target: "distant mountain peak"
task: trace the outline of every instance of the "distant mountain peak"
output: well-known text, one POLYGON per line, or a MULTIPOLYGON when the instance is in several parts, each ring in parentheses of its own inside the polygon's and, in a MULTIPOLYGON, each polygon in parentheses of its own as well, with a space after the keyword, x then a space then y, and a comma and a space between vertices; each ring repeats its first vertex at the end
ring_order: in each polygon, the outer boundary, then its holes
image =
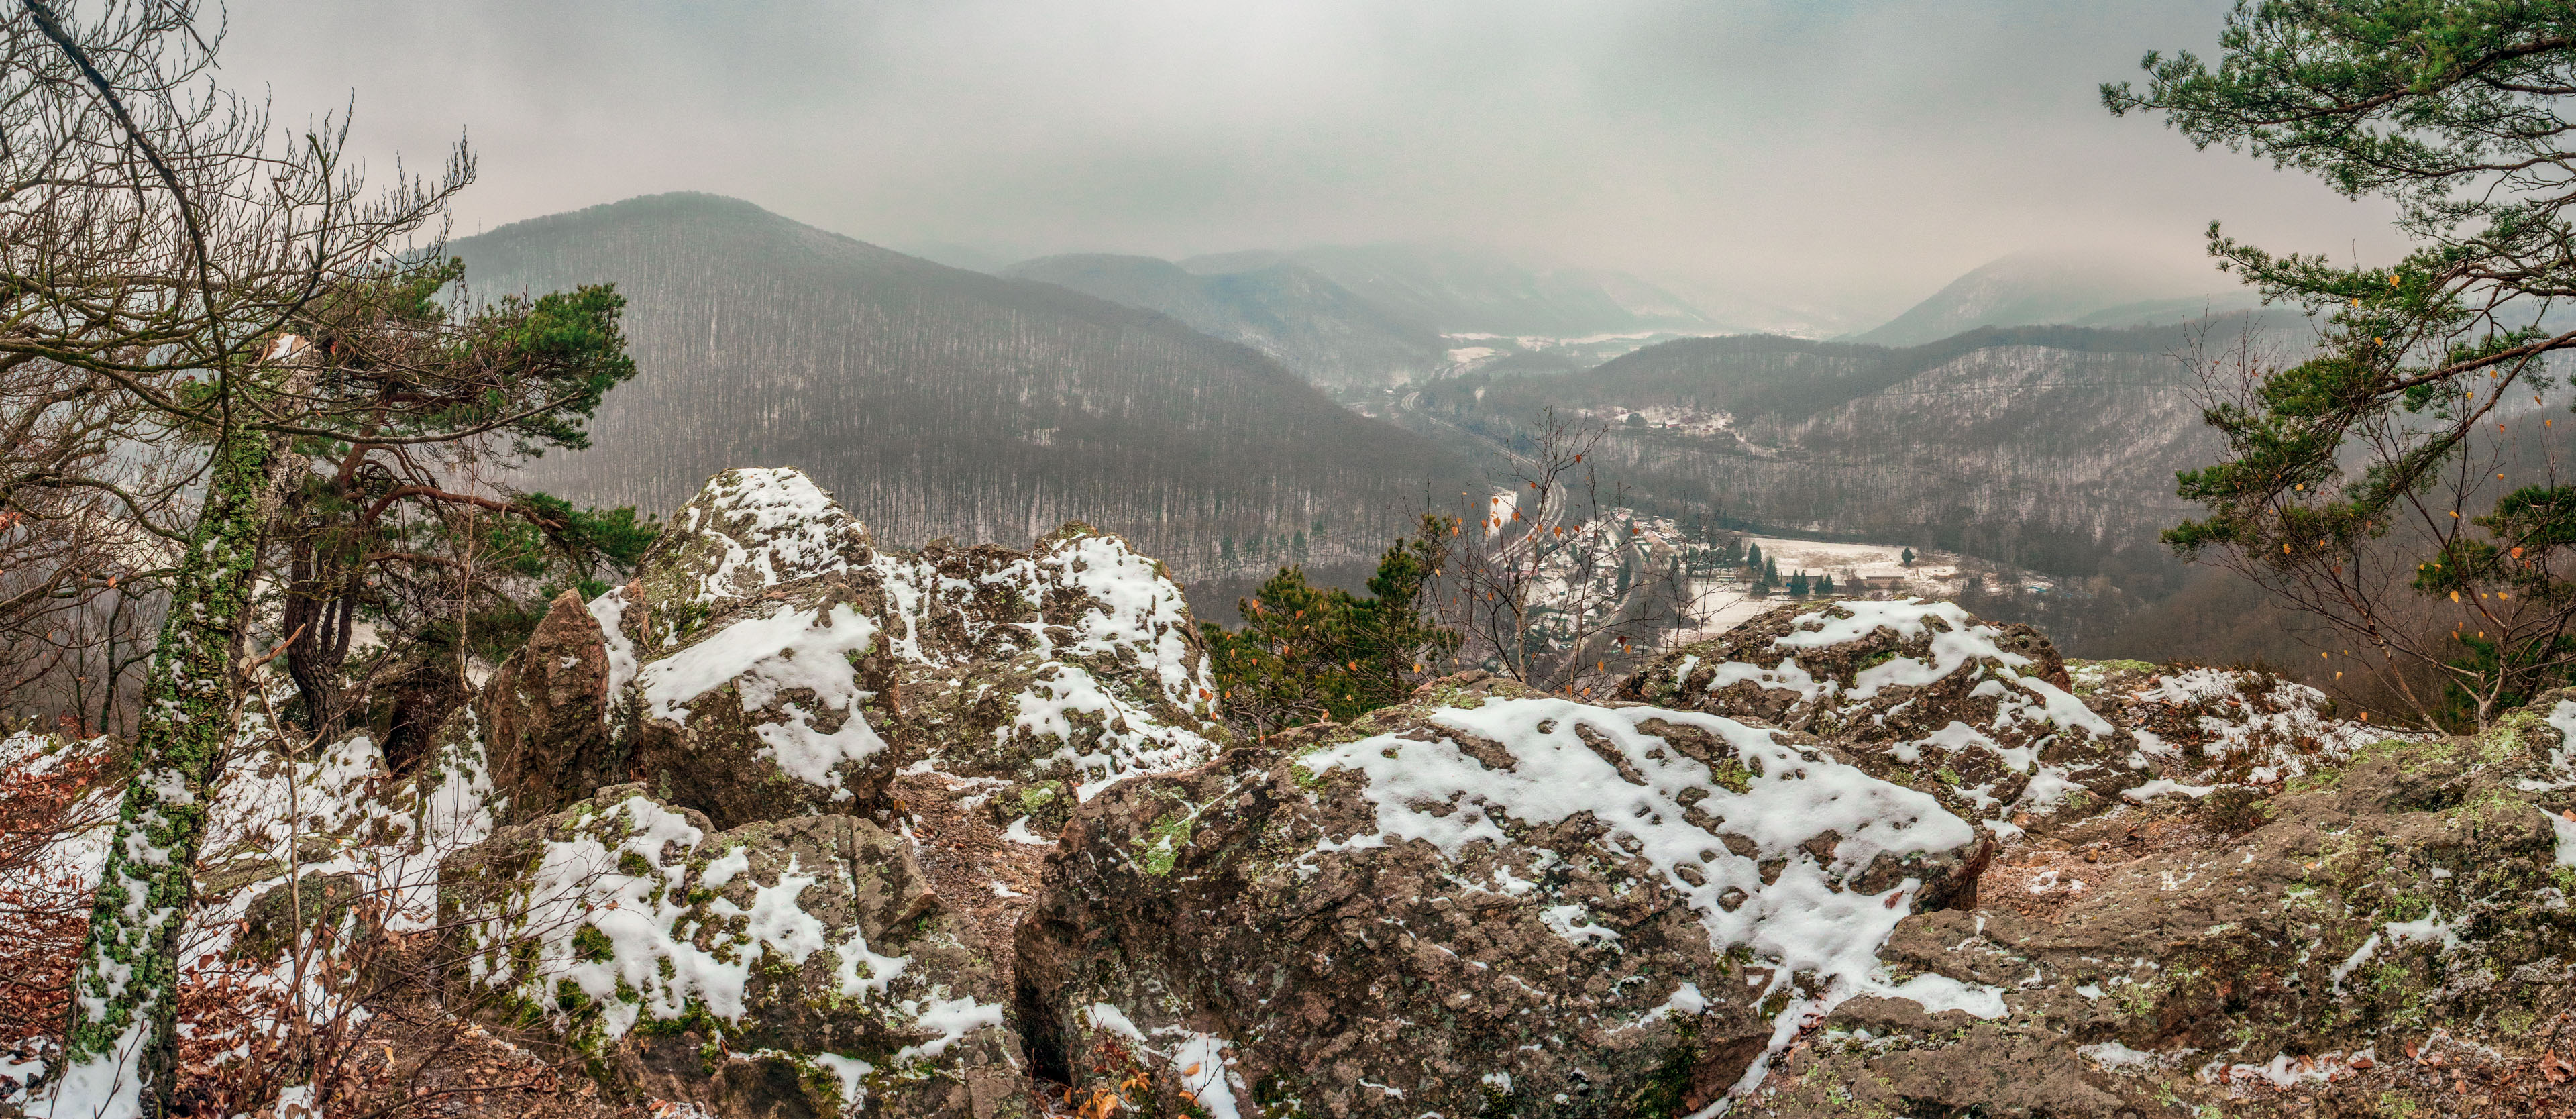
POLYGON ((1919 345, 1983 326, 2045 325, 2082 323, 2107 327, 2192 317, 2183 310, 2196 305, 2212 311, 2245 309, 2256 301, 2216 272, 2105 249, 2029 250, 2006 255, 1971 270, 1884 325, 1852 337, 1851 341, 1897 346, 1919 345), (2135 311, 2134 317, 2102 315, 2115 309, 2135 311))

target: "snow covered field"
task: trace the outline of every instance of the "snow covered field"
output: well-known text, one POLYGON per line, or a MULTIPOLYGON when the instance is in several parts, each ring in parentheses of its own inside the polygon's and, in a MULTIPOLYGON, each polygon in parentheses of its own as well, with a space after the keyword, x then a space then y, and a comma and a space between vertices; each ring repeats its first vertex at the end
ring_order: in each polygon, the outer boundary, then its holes
MULTIPOLYGON (((1749 538, 1765 557, 1775 562, 1783 579, 1795 572, 1832 575, 1838 594, 1945 597, 1957 594, 1961 586, 1960 557, 1949 553, 1919 552, 1911 568, 1902 563, 1904 546, 1816 541, 1762 536, 1749 538), (1881 589, 1877 584, 1896 579, 1896 587, 1881 589)), ((1790 600, 1777 591, 1767 598, 1751 598, 1752 582, 1736 572, 1710 572, 1693 579, 1692 593, 1700 628, 1676 632, 1670 640, 1673 645, 1714 637, 1769 608, 1790 600)))

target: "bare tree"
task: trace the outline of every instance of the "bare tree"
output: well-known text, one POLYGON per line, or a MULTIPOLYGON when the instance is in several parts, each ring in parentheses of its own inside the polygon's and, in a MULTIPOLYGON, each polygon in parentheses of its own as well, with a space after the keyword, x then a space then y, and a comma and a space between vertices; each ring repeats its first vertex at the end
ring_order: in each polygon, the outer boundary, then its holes
POLYGON ((403 175, 378 192, 345 162, 346 120, 289 133, 211 80, 215 44, 188 0, 107 0, 67 13, 44 0, 20 0, 0 28, 0 138, 0 361, 51 362, 109 385, 136 417, 197 450, 188 523, 169 572, 166 616, 145 674, 134 761, 88 926, 54 1107, 118 1116, 167 1111, 173 1084, 181 929, 194 897, 193 868, 240 693, 238 669, 267 531, 319 458, 335 465, 483 438, 512 450, 574 443, 605 391, 633 374, 616 323, 621 300, 604 288, 451 313, 436 297, 460 276, 433 239, 448 200, 472 178, 471 159, 460 145, 435 180, 403 175))
POLYGON ((1639 529, 1616 489, 1606 495, 1596 454, 1609 429, 1596 421, 1548 411, 1537 418, 1528 452, 1513 452, 1489 494, 1466 493, 1437 566, 1436 609, 1444 623, 1467 636, 1462 658, 1544 691, 1576 696, 1604 692, 1637 660, 1651 651, 1660 635, 1682 624, 1688 586, 1677 554, 1639 529))

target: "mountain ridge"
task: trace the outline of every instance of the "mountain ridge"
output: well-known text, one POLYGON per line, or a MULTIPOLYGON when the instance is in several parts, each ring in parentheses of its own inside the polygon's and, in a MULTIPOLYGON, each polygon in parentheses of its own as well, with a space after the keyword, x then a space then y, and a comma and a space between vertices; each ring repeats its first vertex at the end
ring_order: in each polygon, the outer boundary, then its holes
POLYGON ((2260 302, 2249 292, 2212 283, 2206 273, 2105 254, 2072 252, 2021 252, 1999 257, 1966 272, 1888 322, 1838 340, 1903 347, 1931 343, 1981 326, 2080 325, 2108 327, 2173 324, 2206 314, 2249 310, 2260 302))
POLYGON ((1424 492, 1452 492, 1472 472, 1456 453, 1338 406, 1295 373, 1248 347, 1200 334, 1177 319, 1051 285, 955 269, 791 221, 746 202, 709 194, 645 196, 512 224, 452 244, 476 290, 544 290, 612 280, 629 299, 626 326, 641 375, 609 397, 592 426, 596 446, 527 463, 523 481, 585 501, 669 508, 722 468, 788 464, 806 470, 887 540, 1034 538, 1073 518, 1125 535, 1190 577, 1292 556, 1293 540, 1316 560, 1368 558, 1410 528, 1424 492))
POLYGON ((1435 328, 1388 313, 1316 272, 1284 259, 1237 271, 1198 274, 1161 258, 1115 254, 1062 254, 1019 262, 1000 271, 1006 277, 1055 284, 1122 304, 1169 314, 1203 333, 1257 348, 1320 385, 1336 387, 1401 384, 1435 375, 1447 366, 1445 343, 1435 328))

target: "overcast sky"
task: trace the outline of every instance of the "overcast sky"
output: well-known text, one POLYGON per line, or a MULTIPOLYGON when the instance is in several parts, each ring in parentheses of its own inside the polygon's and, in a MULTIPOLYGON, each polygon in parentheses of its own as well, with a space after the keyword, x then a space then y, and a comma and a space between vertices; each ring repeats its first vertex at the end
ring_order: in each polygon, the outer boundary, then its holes
POLYGON ((1174 256, 1246 248, 1429 238, 1488 244, 1536 259, 1630 270, 1699 294, 1731 292, 1866 320, 1888 315, 2006 251, 2094 244, 2169 261, 2193 260, 2210 219, 2273 247, 2376 256, 2392 246, 2383 211, 2231 152, 2199 153, 2153 119, 2113 119, 2098 105, 2097 84, 2130 77, 2147 48, 2210 50, 2228 0, 2101 3, 2088 0, 1295 0, 778 0, 726 4, 638 0, 235 0, 224 74, 294 119, 355 100, 359 147, 428 164, 461 134, 479 151, 481 179, 457 211, 462 232, 645 193, 695 189, 736 196, 829 230, 899 247, 954 242, 1005 258, 1076 249, 1174 256))

